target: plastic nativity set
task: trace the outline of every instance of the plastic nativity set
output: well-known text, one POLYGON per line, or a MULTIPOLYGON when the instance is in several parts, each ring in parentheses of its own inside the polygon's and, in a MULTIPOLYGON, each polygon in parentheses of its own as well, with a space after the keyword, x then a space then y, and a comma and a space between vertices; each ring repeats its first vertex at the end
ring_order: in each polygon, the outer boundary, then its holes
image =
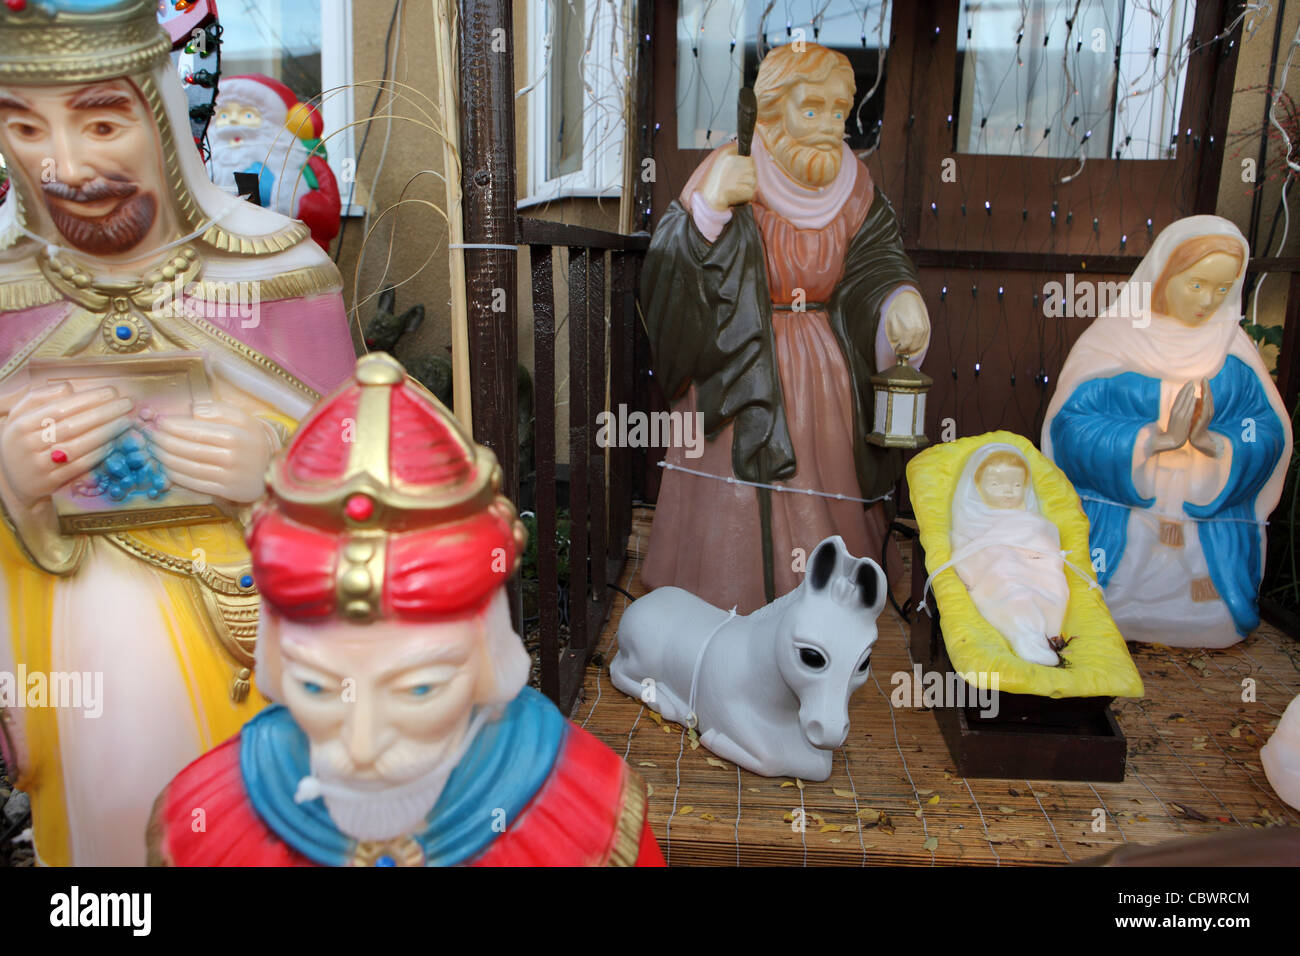
MULTIPOLYGON (((339 196, 323 159, 319 115, 268 76, 223 77, 216 106, 211 174, 191 140, 189 110, 153 0, 53 0, 0 8, 0 145, 12 183, 0 211, 0 570, 0 673, 101 672, 103 712, 5 705, 0 727, 8 776, 31 797, 34 847, 48 865, 662 865, 641 780, 625 762, 529 686, 530 659, 511 622, 505 589, 527 541, 492 452, 474 442, 440 401, 383 351, 356 358, 336 268, 322 249, 338 230, 339 196), (238 307, 254 287, 257 321, 238 307)), ((703 747, 756 774, 824 780, 849 728, 849 699, 867 680, 888 595, 889 494, 904 476, 904 450, 922 447, 929 317, 892 208, 842 137, 855 82, 844 56, 813 44, 774 48, 742 97, 740 139, 708 156, 658 222, 645 263, 641 299, 658 379, 677 410, 702 413, 709 442, 690 468, 670 449, 643 581, 653 590, 624 611, 610 673, 616 688, 699 733, 703 747)), ((1002 694, 1002 719, 986 727, 960 707, 936 710, 956 764, 966 775, 1122 780, 1126 750, 1108 701, 1144 692, 1124 640, 1225 648, 1256 628, 1266 519, 1279 498, 1292 443, 1288 415, 1256 350, 1237 323, 1248 245, 1229 221, 1197 216, 1166 227, 1132 278, 1155 289, 1147 312, 1100 316, 1069 353, 1039 443, 1007 431, 967 437, 916 453, 905 467, 918 527, 913 589, 930 611, 912 629, 913 655, 1002 694)), ((1278 795, 1300 808, 1300 705, 1292 704, 1260 758, 1278 795)))

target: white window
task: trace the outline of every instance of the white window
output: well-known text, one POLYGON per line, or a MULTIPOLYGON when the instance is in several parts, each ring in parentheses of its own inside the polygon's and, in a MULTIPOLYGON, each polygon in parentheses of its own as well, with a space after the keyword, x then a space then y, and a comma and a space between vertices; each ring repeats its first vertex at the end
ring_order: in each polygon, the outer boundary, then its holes
POLYGON ((353 69, 352 0, 231 0, 218 6, 218 22, 222 25, 221 50, 223 77, 257 72, 282 81, 303 101, 315 104, 321 115, 328 161, 338 183, 344 216, 365 214, 354 201, 349 207, 355 187, 354 99, 351 88, 353 69))
POLYGON ((957 38, 958 72, 956 147, 959 151, 995 155, 1144 159, 1174 158, 1195 3, 1190 0, 1149 0, 1140 3, 1106 0, 1081 6, 1076 0, 972 0, 962 4, 957 38))
POLYGON ((528 75, 519 100, 527 106, 527 198, 519 203, 520 208, 566 197, 617 197, 621 193, 624 159, 625 133, 624 113, 628 89, 628 35, 635 13, 634 0, 528 0, 528 75))

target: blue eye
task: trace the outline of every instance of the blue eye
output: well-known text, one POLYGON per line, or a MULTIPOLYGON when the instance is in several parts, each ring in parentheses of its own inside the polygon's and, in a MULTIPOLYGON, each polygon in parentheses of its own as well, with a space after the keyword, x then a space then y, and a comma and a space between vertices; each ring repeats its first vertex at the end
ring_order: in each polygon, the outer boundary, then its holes
POLYGON ((433 689, 432 685, 428 684, 420 684, 409 689, 409 693, 413 696, 422 697, 429 695, 433 689))
POLYGON ((813 110, 809 110, 804 114, 808 117, 811 118, 815 116, 815 114, 813 110))
POLYGON ((309 693, 317 696, 323 692, 323 687, 317 683, 312 681, 303 681, 302 684, 304 690, 309 693))

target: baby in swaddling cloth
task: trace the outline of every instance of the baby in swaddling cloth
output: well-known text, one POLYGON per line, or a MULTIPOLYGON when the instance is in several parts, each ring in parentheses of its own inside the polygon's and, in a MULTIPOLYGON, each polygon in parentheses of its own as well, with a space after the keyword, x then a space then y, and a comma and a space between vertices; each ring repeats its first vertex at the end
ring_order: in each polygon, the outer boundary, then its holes
POLYGON ((1056 651, 1064 646, 1061 630, 1069 595, 1058 528, 1040 513, 1032 485, 1028 463, 1018 450, 1007 444, 993 444, 980 448, 967 462, 953 499, 951 560, 980 614, 1006 638, 1016 655, 1027 661, 1053 667, 1060 662, 1056 651))

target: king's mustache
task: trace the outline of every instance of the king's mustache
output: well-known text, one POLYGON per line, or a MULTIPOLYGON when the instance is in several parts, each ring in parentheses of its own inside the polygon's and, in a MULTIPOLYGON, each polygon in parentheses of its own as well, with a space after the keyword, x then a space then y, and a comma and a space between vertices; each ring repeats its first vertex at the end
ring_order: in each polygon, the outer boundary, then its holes
POLYGON ((128 197, 138 192, 139 187, 133 183, 102 179, 96 179, 76 187, 57 181, 42 184, 42 188, 48 196, 62 200, 77 203, 93 203, 104 199, 128 197))

